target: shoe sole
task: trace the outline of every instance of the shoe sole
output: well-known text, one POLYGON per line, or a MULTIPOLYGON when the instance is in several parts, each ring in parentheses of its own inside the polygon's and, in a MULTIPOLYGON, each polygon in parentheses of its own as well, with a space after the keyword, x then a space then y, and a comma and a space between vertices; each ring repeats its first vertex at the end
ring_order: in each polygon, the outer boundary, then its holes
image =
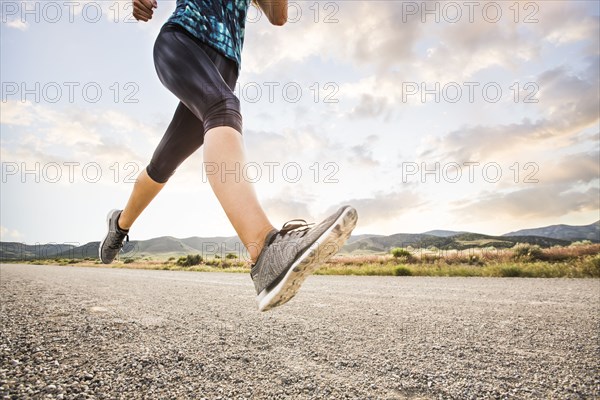
POLYGON ((273 288, 269 290, 265 289, 256 297, 259 303, 259 311, 266 311, 286 303, 295 296, 305 279, 317 269, 321 264, 325 262, 337 252, 349 237, 356 224, 358 216, 356 210, 351 207, 346 207, 340 215, 330 227, 294 262, 280 282, 273 288))
POLYGON ((104 238, 100 244, 99 249, 99 258, 103 264, 111 264, 114 259, 109 262, 105 262, 102 258, 102 249, 106 240, 107 239, 110 232, 110 219, 114 212, 119 210, 115 209, 114 209, 110 211, 109 212, 106 218, 107 228, 107 233, 104 238))

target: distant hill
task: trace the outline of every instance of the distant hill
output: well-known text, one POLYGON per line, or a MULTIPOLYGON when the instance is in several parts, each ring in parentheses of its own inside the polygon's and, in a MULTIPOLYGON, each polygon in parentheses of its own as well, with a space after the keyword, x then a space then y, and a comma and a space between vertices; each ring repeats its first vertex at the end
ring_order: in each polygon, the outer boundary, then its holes
POLYGON ((29 245, 17 242, 0 242, 0 260, 20 259, 24 259, 47 258, 56 257, 56 255, 71 250, 77 246, 66 244, 39 244, 29 245))
POLYGON ((432 230, 422 233, 425 235, 431 235, 439 237, 449 237, 457 235, 463 233, 467 233, 462 231, 461 232, 446 230, 432 230))
MULTIPOLYGON (((213 256, 217 254, 223 257, 228 253, 239 254, 246 251, 238 237, 213 237, 207 238, 193 237, 181 239, 167 236, 146 240, 125 242, 121 257, 154 257, 167 258, 171 256, 175 257, 190 254, 201 254, 207 256, 213 256)), ((57 258, 78 259, 89 258, 98 259, 99 240, 81 246, 48 244, 44 245, 29 245, 13 242, 0 242, 0 260, 39 259, 57 258)))
POLYGON ((508 233, 502 236, 539 236, 558 239, 574 241, 581 240, 589 240, 593 242, 600 242, 600 221, 598 221, 589 225, 578 226, 559 224, 561 225, 553 225, 539 228, 525 229, 508 233))
MULTIPOLYGON (((364 237, 358 240, 352 241, 348 241, 346 245, 342 248, 342 252, 350 253, 355 252, 367 253, 378 252, 385 252, 394 247, 406 247, 413 244, 419 243, 423 237, 429 235, 415 234, 396 234, 392 235, 386 236, 375 235, 364 237)), ((435 238, 433 235, 431 238, 435 238)))
MULTIPOLYGON (((125 243, 120 257, 158 257, 162 258, 175 257, 190 254, 200 254, 204 256, 211 256, 218 255, 222 257, 229 253, 242 254, 246 251, 241 242, 237 236, 231 237, 213 237, 207 238, 193 237, 180 239, 168 236, 146 240, 136 241, 132 241, 125 243)), ((53 258, 98 258, 98 250, 99 242, 91 242, 82 246, 76 247, 54 255, 53 258)))
MULTIPOLYGON (((436 248, 442 250, 494 247, 499 248, 511 248, 517 243, 528 243, 546 247, 558 245, 564 246, 578 240, 589 240, 600 243, 600 221, 593 224, 582 226, 556 225, 541 228, 522 230, 499 236, 493 236, 475 233, 440 230, 435 230, 420 234, 401 233, 390 235, 363 234, 351 236, 340 252, 345 253, 366 254, 389 252, 393 247, 436 248)), ((132 241, 125 244, 121 257, 141 258, 146 257, 161 258, 176 257, 189 254, 199 254, 210 257, 217 255, 223 257, 228 253, 241 254, 246 255, 246 251, 238 237, 192 237, 181 239, 169 236, 164 236, 147 240, 132 241)), ((15 242, 0 242, 0 260, 11 260, 45 258, 73 258, 78 259, 87 258, 98 259, 98 241, 79 246, 60 244, 28 245, 15 242)))
POLYGON ((494 236, 472 233, 460 233, 453 236, 444 237, 436 236, 429 234, 398 234, 387 236, 382 236, 366 237, 361 239, 347 244, 342 248, 342 252, 353 253, 372 253, 389 252, 392 248, 397 247, 429 248, 433 247, 443 250, 462 250, 470 248, 482 248, 486 247, 505 248, 509 248, 518 243, 526 243, 535 244, 545 248, 557 245, 565 246, 570 244, 570 241, 557 239, 533 236, 494 236))
POLYGON ((359 235, 353 235, 348 239, 346 243, 349 244, 350 244, 356 241, 371 237, 382 237, 385 235, 366 234, 361 234, 359 235))

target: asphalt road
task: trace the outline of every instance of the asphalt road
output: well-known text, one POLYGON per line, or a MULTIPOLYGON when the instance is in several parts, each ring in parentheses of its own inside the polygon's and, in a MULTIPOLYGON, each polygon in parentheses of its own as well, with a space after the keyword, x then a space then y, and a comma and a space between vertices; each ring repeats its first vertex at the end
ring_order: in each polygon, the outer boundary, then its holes
POLYGON ((600 280, 311 276, 295 299, 280 308, 263 314, 256 311, 253 286, 247 274, 232 274, 4 264, 0 266, 0 398, 209 398, 313 398, 401 399, 408 398, 597 398, 600 394, 600 280))

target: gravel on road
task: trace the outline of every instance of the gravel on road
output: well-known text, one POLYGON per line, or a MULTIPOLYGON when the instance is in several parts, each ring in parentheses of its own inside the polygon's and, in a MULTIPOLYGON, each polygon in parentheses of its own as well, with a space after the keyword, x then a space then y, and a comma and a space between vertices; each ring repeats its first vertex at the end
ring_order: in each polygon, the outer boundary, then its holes
POLYGON ((257 312, 252 282, 247 274, 138 270, 41 265, 0 264, 0 399, 44 398, 67 399, 173 399, 177 398, 212 399, 430 399, 528 398, 587 399, 600 397, 600 281, 566 279, 310 276, 294 300, 267 313, 257 312))

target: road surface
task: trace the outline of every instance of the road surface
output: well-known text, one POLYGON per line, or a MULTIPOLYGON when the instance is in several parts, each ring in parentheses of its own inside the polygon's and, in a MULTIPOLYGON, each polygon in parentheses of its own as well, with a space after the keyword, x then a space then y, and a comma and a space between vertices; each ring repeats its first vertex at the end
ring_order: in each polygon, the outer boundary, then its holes
POLYGON ((600 396, 600 280, 319 276, 310 277, 294 300, 268 313, 257 312, 253 286, 247 274, 208 273, 5 264, 0 265, 0 398, 149 398, 321 399, 538 398, 592 398, 600 396))

